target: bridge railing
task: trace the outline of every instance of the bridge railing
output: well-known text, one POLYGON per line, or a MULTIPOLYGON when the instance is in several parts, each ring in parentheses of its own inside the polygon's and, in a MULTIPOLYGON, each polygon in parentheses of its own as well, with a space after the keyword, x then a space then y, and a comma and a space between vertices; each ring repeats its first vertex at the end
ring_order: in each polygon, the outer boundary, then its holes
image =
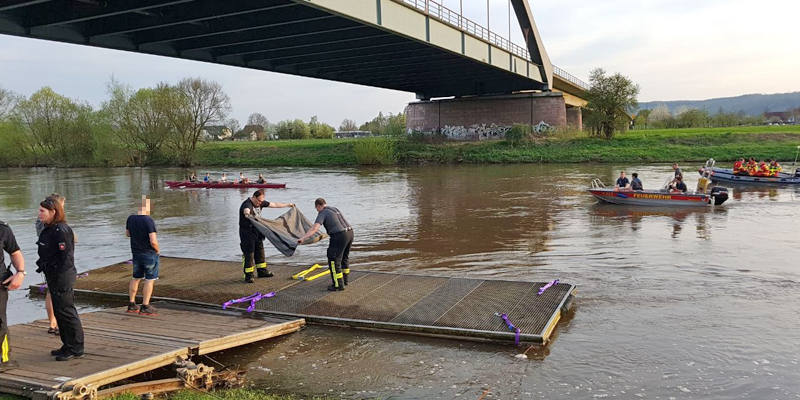
MULTIPOLYGON (((433 0, 393 0, 412 7, 435 19, 457 28, 473 36, 477 37, 526 60, 531 60, 528 50, 495 33, 463 16, 459 13, 452 10, 433 0)), ((586 90, 590 87, 587 83, 558 67, 553 65, 555 75, 562 79, 586 90)))

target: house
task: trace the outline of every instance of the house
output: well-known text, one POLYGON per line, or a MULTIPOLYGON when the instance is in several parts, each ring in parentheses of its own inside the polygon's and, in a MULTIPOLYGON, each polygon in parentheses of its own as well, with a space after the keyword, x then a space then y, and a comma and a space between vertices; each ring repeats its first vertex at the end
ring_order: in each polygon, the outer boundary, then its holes
POLYGON ((768 122, 773 123, 800 123, 800 106, 799 108, 787 111, 775 112, 765 112, 764 117, 768 122))
POLYGON ((255 131, 251 130, 248 131, 242 130, 233 135, 233 140, 236 141, 254 141, 258 140, 258 135, 255 131))
POLYGON ((215 141, 228 140, 232 138, 233 134, 230 129, 224 126, 205 126, 202 131, 202 137, 204 140, 215 141))
POLYGON ((335 136, 337 139, 342 138, 361 138, 374 136, 373 135, 371 131, 339 131, 341 132, 337 132, 335 136))
POLYGON ((254 124, 250 124, 252 125, 247 125, 239 132, 245 134, 249 137, 255 137, 255 139, 248 139, 251 140, 264 140, 266 137, 266 133, 264 128, 262 125, 254 124))

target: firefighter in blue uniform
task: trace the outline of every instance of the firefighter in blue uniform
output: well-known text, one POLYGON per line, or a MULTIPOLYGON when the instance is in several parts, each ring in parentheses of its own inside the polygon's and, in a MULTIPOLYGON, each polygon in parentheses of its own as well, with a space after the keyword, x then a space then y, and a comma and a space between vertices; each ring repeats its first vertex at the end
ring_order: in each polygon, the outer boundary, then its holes
POLYGON ((328 291, 342 291, 348 283, 348 276, 350 272, 349 265, 349 252, 354 239, 354 232, 352 226, 347 222, 338 208, 328 206, 326 202, 322 197, 315 200, 315 208, 319 213, 312 228, 307 232, 297 241, 299 245, 317 232, 320 226, 324 226, 330 238, 329 246, 327 250, 328 263, 332 280, 332 285, 328 287, 328 291))

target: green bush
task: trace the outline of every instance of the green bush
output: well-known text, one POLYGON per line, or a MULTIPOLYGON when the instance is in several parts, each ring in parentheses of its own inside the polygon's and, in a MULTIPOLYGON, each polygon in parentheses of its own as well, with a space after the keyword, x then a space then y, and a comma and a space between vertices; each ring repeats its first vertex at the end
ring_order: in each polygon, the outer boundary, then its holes
POLYGON ((354 151, 357 162, 362 165, 391 165, 396 163, 397 159, 395 148, 395 144, 392 139, 385 137, 373 137, 356 140, 354 143, 354 151))
POLYGON ((530 125, 524 124, 515 124, 506 132, 504 141, 513 147, 519 145, 524 142, 529 141, 532 133, 532 129, 530 125))

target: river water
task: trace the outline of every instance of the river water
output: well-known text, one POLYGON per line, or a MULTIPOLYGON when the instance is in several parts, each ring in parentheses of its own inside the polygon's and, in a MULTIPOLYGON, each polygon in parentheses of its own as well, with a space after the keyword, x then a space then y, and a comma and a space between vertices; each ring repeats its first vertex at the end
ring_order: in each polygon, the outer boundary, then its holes
MULTIPOLYGON (((732 198, 720 208, 672 211, 599 205, 586 191, 593 176, 612 183, 621 168, 639 173, 646 187, 659 187, 672 169, 665 165, 580 165, 430 166, 382 169, 364 168, 332 169, 282 168, 244 171, 249 177, 263 171, 269 180, 288 183, 287 190, 268 190, 267 200, 297 203, 310 220, 316 216, 312 200, 321 196, 342 210, 357 232, 351 260, 352 268, 449 276, 545 281, 557 278, 579 286, 574 311, 558 325, 553 343, 544 348, 525 348, 313 326, 285 337, 217 355, 216 361, 245 367, 253 384, 273 391, 348 398, 447 399, 477 399, 488 390, 487 399, 584 399, 607 398, 694 399, 800 399, 800 312, 800 226, 800 188, 732 188, 732 198), (527 350, 527 360, 513 357, 527 350)), ((69 221, 79 237, 75 260, 82 272, 130 258, 123 226, 138 194, 152 195, 163 255, 238 261, 239 255, 236 212, 249 193, 236 190, 167 190, 162 181, 183 178, 188 171, 177 169, 0 169, 0 219, 12 225, 31 269, 36 258, 34 223, 37 203, 53 190, 66 195, 69 221)), ((8 310, 12 325, 45 317, 42 300, 15 291, 8 310)), ((274 265, 287 264, 304 268, 325 259, 325 243, 305 247, 289 259, 268 248, 268 261, 274 265)), ((696 164, 684 167, 690 188, 696 183, 696 164)), ((282 210, 265 210, 267 216, 278 216, 282 210)), ((39 279, 29 276, 26 285, 39 279)))

